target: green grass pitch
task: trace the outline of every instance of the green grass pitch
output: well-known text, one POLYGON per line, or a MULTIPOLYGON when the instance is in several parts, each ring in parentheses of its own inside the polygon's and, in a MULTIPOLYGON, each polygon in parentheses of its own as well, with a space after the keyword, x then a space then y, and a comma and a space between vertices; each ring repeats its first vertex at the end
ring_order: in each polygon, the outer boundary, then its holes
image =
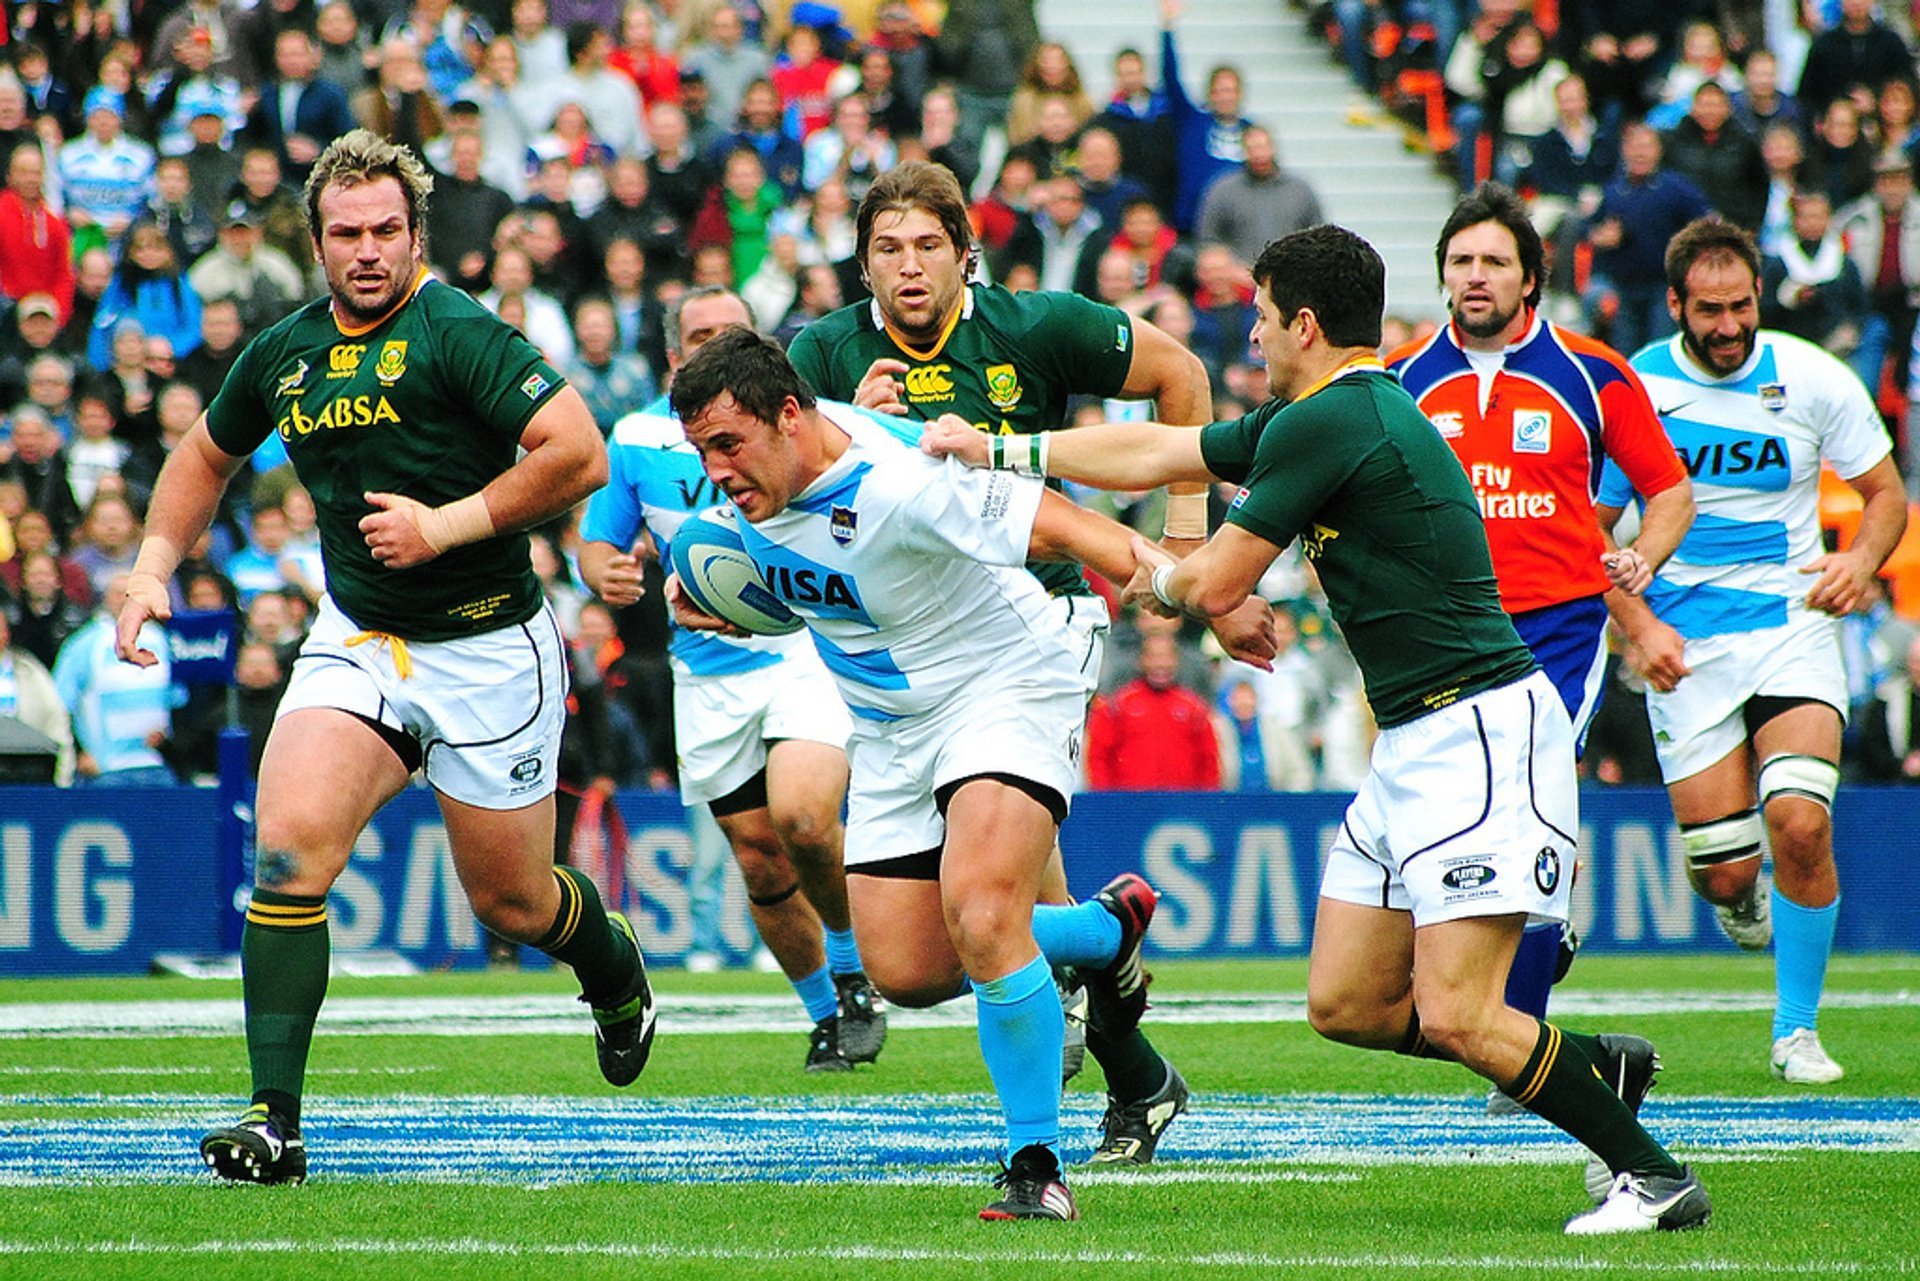
MULTIPOLYGON (((1813 1092, 1773 1082, 1765 1066, 1771 967, 1759 958, 1719 955, 1678 958, 1585 957, 1559 992, 1566 1026, 1639 1032, 1657 1043, 1667 1067, 1644 1113, 1651 1127, 1697 1135, 1674 1146, 1707 1180, 1716 1216, 1701 1232, 1576 1242, 1560 1234, 1563 1219, 1585 1207, 1578 1151, 1529 1118, 1515 1132, 1478 1116, 1483 1085, 1461 1068, 1345 1049, 1319 1040, 1296 1015, 1306 976, 1300 962, 1160 965, 1148 1029, 1193 1085, 1193 1110, 1170 1130, 1165 1159, 1138 1176, 1070 1172, 1086 1220, 1074 1225, 979 1223, 991 1160, 992 1104, 970 1027, 902 1024, 877 1065, 848 1076, 804 1076, 804 1027, 777 977, 657 973, 663 1025, 648 1072, 627 1092, 599 1082, 583 1012, 574 1030, 454 1035, 321 1028, 307 1088, 313 1181, 298 1189, 223 1186, 192 1167, 192 1135, 234 1115, 247 1090, 243 1043, 234 1035, 103 1032, 137 1002, 164 1014, 173 1002, 238 1004, 237 984, 164 979, 0 981, 0 1278, 619 1278, 1475 1277, 1898 1276, 1920 1273, 1920 957, 1836 957, 1821 1033, 1849 1075, 1813 1092), (751 1005, 789 1031, 709 1031, 684 1011, 751 1005), (457 1161, 422 1174, 418 1161, 445 1154, 457 1161), (1208 997, 1243 1021, 1208 1019, 1208 997)), ((329 1005, 437 1000, 440 1011, 522 998, 564 1014, 565 975, 527 972, 334 981, 329 1005)), ((1098 1072, 1091 1067, 1068 1091, 1068 1157, 1084 1158, 1098 1117, 1098 1072)))

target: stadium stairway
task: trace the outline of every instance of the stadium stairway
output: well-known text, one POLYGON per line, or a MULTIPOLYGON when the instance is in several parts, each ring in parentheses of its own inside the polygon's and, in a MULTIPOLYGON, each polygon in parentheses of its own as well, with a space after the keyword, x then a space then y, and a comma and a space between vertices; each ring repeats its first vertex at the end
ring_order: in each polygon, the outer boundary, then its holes
MULTIPOLYGON (((1440 319, 1446 314, 1435 278, 1432 243, 1457 197, 1454 185, 1437 171, 1431 156, 1411 148, 1404 128, 1377 103, 1364 100, 1332 57, 1324 40, 1309 30, 1304 14, 1283 0, 1189 0, 1177 31, 1183 82, 1194 101, 1203 102, 1208 69, 1223 62, 1239 68, 1245 85, 1244 114, 1275 131, 1281 164, 1312 182, 1327 218, 1364 236, 1380 251, 1388 269, 1388 312, 1412 319, 1440 319), (1360 106, 1370 122, 1350 123, 1349 114, 1360 106)), ((1042 35, 1069 48, 1096 106, 1111 96, 1111 57, 1120 47, 1136 47, 1147 56, 1150 77, 1159 80, 1158 4, 1153 0, 1039 0, 1037 11, 1042 35)))

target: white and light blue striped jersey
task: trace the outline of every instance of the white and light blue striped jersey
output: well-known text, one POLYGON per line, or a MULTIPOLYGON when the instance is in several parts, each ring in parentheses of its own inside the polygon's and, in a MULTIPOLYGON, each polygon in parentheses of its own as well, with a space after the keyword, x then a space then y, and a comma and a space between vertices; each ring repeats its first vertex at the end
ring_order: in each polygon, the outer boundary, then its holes
POLYGON ((89 133, 61 147, 56 161, 66 207, 83 211, 96 221, 131 220, 144 210, 154 190, 155 153, 146 144, 122 134, 110 144, 102 145, 89 133))
MULTIPOLYGON (((1681 336, 1643 350, 1631 360, 1692 480, 1697 513, 1694 524, 1645 595, 1655 614, 1689 639, 1782 626, 1803 604, 1813 579, 1797 571, 1824 554, 1818 510, 1819 474, 1823 458, 1845 479, 1860 476, 1889 454, 1891 445, 1867 390, 1846 365, 1818 347, 1789 335, 1762 330, 1753 354, 1740 370, 1724 377, 1707 376, 1685 353, 1681 336)), ((1623 473, 1609 460, 1598 502, 1623 507, 1636 497, 1623 473)))
POLYGON ((169 648, 165 631, 151 621, 139 631, 138 645, 153 652, 160 661, 144 668, 119 661, 115 651, 115 620, 98 614, 62 644, 52 673, 57 691, 70 714, 77 747, 91 755, 101 772, 165 765, 163 757, 146 741, 154 731, 168 732, 177 695, 170 676, 169 648))
POLYGON ((742 540, 772 592, 807 620, 819 651, 855 717, 886 722, 931 711, 959 695, 1035 683, 1050 685, 1065 672, 1064 688, 1077 688, 1077 663, 1044 589, 1025 567, 1035 519, 1044 493, 1043 482, 1009 473, 968 469, 953 459, 931 460, 916 448, 920 424, 879 419, 847 405, 822 401, 817 409, 851 439, 843 455, 780 512, 756 524, 741 523, 742 540), (900 426, 911 428, 912 441, 900 436, 900 426))
MULTIPOLYGON (((689 515, 725 503, 725 495, 706 477, 696 449, 686 440, 679 420, 672 414, 667 397, 662 396, 646 408, 619 419, 608 441, 610 482, 591 498, 581 528, 582 538, 629 550, 643 530, 650 532, 664 562, 672 539, 689 515)), ((785 654, 810 644, 805 633, 737 639, 674 627, 668 654, 676 676, 722 676, 763 668, 780 662, 785 654)))

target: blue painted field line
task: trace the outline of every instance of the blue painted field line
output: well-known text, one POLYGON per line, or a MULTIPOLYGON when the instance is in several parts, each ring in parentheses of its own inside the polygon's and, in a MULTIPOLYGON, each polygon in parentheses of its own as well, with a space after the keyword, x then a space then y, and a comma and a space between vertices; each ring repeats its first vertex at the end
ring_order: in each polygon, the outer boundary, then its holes
MULTIPOLYGON (((897 1095, 879 1099, 606 1099, 536 1096, 391 1096, 376 1100, 315 1100, 306 1118, 315 1178, 537 1185, 590 1181, 839 1183, 849 1181, 974 1182, 993 1161, 1001 1122, 998 1104, 987 1095, 897 1095)), ((1535 1117, 1488 1118, 1480 1098, 1312 1094, 1281 1096, 1208 1094, 1168 1131, 1159 1152, 1171 1171, 1214 1170, 1224 1179, 1256 1169, 1419 1163, 1570 1163, 1579 1158, 1572 1141, 1535 1117)), ((200 1132, 233 1116, 233 1102, 199 1095, 0 1095, 0 1103, 48 1115, 0 1122, 0 1185, 69 1185, 101 1182, 170 1183, 205 1178, 195 1150, 200 1132), (102 1114, 112 1115, 112 1144, 100 1143, 102 1114)), ((1650 1130, 1685 1156, 1751 1157, 1816 1150, 1920 1152, 1920 1100, 1656 1098, 1644 1110, 1650 1130)), ((1083 1161, 1097 1134, 1100 1106, 1093 1096, 1073 1095, 1064 1110, 1066 1156, 1083 1161)))

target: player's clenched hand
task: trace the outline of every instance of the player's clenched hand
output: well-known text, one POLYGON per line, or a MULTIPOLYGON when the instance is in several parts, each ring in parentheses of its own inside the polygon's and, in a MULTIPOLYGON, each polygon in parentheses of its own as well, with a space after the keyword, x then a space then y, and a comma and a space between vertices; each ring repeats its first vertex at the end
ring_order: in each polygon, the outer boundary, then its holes
POLYGON ((125 599, 116 620, 115 642, 116 654, 122 660, 143 667, 153 666, 158 660, 153 652, 139 647, 138 640, 140 629, 149 620, 167 620, 171 615, 171 603, 167 584, 151 573, 141 572, 129 575, 126 585, 125 599))
POLYGON ((683 588, 677 574, 669 574, 665 581, 664 593, 674 621, 680 626, 689 630, 711 632, 737 638, 744 638, 750 634, 725 620, 699 610, 683 588))
POLYGON ((1182 616, 1180 611, 1164 604, 1152 589, 1152 575, 1159 567, 1175 563, 1173 557, 1136 534, 1131 541, 1136 564, 1136 570, 1122 591, 1122 603, 1135 605, 1161 617, 1178 618, 1182 616))
POLYGON ((1664 623, 1653 621, 1640 628, 1629 638, 1624 657, 1630 669, 1646 681, 1651 688, 1661 692, 1671 692, 1691 671, 1684 658, 1684 640, 1676 630, 1664 623))
POLYGON ((438 554, 422 533, 420 520, 431 509, 418 501, 399 494, 368 492, 364 500, 377 509, 360 520, 358 527, 375 560, 392 569, 403 569, 426 563, 438 554))
POLYGON ((1277 637, 1273 611, 1269 602, 1257 596, 1251 596, 1234 610, 1209 620, 1210 628, 1227 654, 1234 659, 1268 671, 1272 670, 1272 660, 1277 654, 1277 637))
POLYGON ((1634 596, 1640 596, 1652 582, 1654 575, 1652 569, 1638 552, 1631 548, 1623 548, 1603 555, 1602 563, 1614 587, 1634 596))
POLYGON ((1800 573, 1820 575, 1804 599, 1808 607, 1838 618, 1864 606, 1872 599, 1871 586, 1876 567, 1849 553, 1834 553, 1823 556, 1801 568, 1800 573))
POLYGON ((641 599, 644 594, 643 576, 639 559, 630 553, 620 553, 606 559, 597 593, 605 603, 615 607, 630 605, 641 599))
POLYGON ((903 385, 899 379, 909 371, 909 365, 896 359, 880 358, 871 363, 857 387, 853 403, 861 407, 903 417, 909 412, 902 398, 903 385))
POLYGON ((946 413, 924 427, 920 441, 921 451, 933 457, 955 457, 970 468, 985 468, 989 462, 989 445, 987 436, 974 428, 957 414, 946 413))

